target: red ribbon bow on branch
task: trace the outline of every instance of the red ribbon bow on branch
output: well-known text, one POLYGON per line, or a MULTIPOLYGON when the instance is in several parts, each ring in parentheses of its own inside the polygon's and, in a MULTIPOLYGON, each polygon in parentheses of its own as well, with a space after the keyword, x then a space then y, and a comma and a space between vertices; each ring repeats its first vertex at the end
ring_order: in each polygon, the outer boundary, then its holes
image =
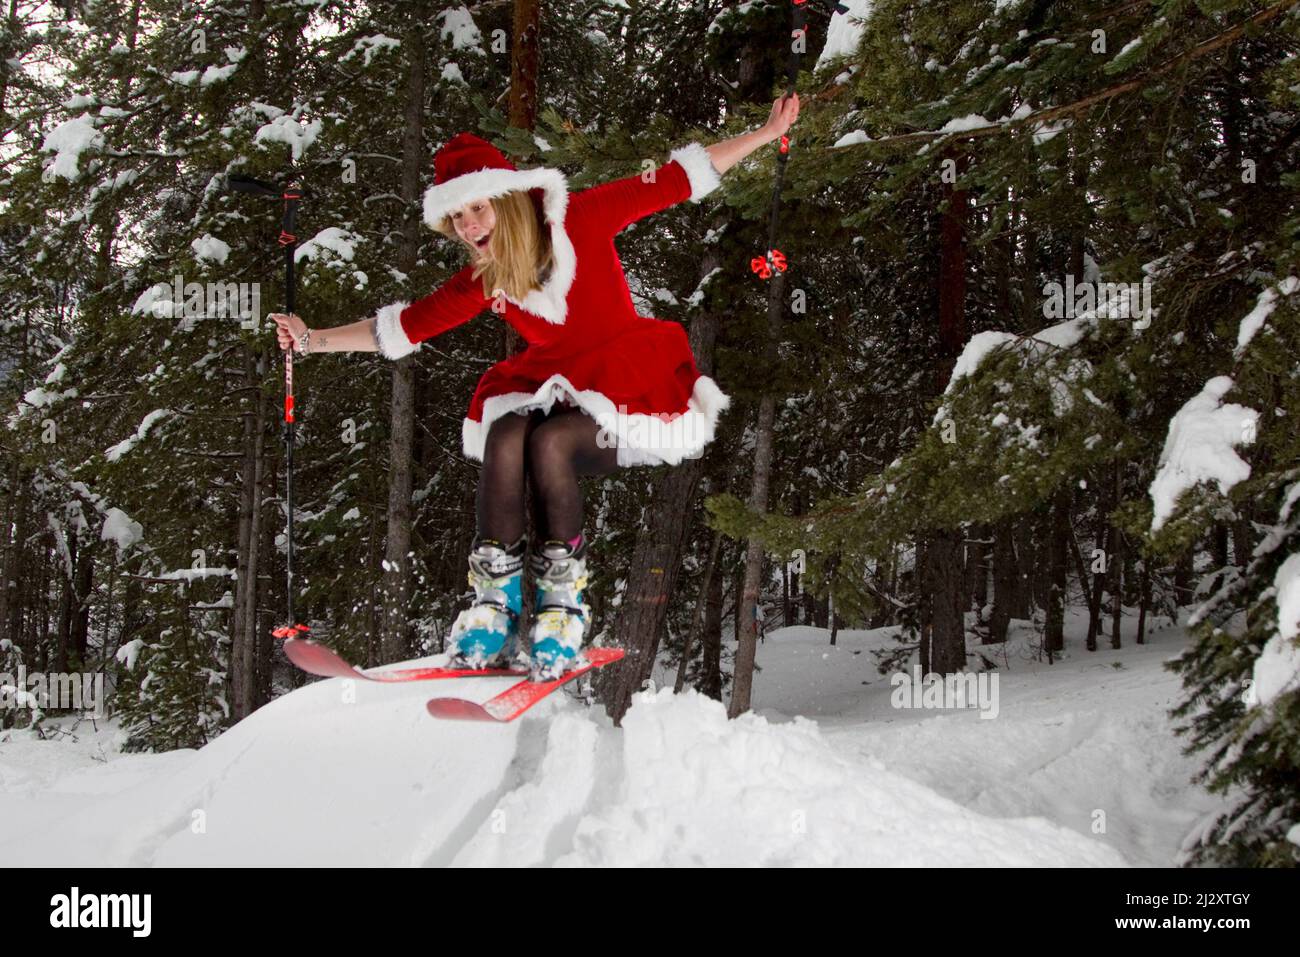
POLYGON ((756 257, 751 260, 751 270, 763 279, 771 278, 773 267, 783 273, 787 267, 787 260, 783 253, 776 249, 771 249, 765 257, 756 257))

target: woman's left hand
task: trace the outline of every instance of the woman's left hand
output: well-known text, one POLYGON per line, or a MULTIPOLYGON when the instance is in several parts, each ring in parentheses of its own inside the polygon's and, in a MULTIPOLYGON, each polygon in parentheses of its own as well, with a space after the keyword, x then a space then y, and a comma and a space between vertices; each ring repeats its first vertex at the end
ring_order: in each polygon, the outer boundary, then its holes
POLYGON ((789 96, 779 97, 774 103, 769 117, 764 126, 765 130, 770 134, 770 138, 774 140, 785 134, 798 117, 800 104, 797 91, 789 96))

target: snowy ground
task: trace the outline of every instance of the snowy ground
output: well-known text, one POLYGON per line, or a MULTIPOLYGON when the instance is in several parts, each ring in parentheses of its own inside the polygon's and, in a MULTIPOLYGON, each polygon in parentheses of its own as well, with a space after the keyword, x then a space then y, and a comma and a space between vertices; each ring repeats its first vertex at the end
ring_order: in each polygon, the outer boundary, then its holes
MULTIPOLYGON (((0 733, 0 858, 14 865, 661 865, 1173 865, 1183 835, 1223 801, 1188 783, 1197 761, 1183 756, 1164 713, 1177 699, 1178 679, 1160 666, 1189 640, 1178 627, 1157 631, 1146 646, 1086 653, 1074 636, 1064 659, 1051 666, 1031 660, 1024 631, 999 656, 997 717, 981 719, 979 709, 937 711, 892 708, 890 681, 876 672, 870 650, 890 644, 887 632, 842 631, 834 648, 823 630, 800 627, 772 631, 759 649, 755 713, 729 722, 721 705, 694 693, 643 692, 619 730, 600 711, 556 695, 510 726, 434 722, 422 707, 432 693, 488 697, 508 679, 385 686, 322 680, 278 699, 203 749, 156 755, 121 755, 114 723, 77 726, 74 739, 38 741, 25 731, 0 733)), ((1067 634, 1078 636, 1082 621, 1072 618, 1067 634)))

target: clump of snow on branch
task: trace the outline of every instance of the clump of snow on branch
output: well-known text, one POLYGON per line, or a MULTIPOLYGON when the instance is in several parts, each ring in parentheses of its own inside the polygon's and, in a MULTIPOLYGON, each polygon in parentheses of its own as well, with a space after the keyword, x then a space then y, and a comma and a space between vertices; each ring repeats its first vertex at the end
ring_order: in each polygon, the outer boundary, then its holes
POLYGON ((135 434, 109 448, 105 453, 106 459, 111 462, 115 462, 132 449, 134 445, 145 437, 154 423, 171 412, 167 409, 159 409, 151 412, 146 416, 137 429, 135 434))
POLYGON ((1149 488, 1154 507, 1152 531, 1157 531, 1174 512, 1179 498, 1184 492, 1203 482, 1214 482, 1225 496, 1236 484, 1249 478, 1252 469, 1234 451, 1234 446, 1253 443, 1258 414, 1255 410, 1236 404, 1222 404, 1222 398, 1235 384, 1229 376, 1219 376, 1210 380, 1202 391, 1188 401, 1171 420, 1165 445, 1160 458, 1158 471, 1149 488))
POLYGON ((205 234, 192 241, 191 246, 194 251, 196 259, 200 261, 207 260, 222 264, 226 262, 231 249, 227 243, 209 234, 205 234))
POLYGON ((102 133, 95 127, 94 118, 88 113, 83 113, 80 117, 64 121, 46 134, 41 147, 42 151, 56 153, 53 159, 45 168, 41 178, 48 183, 59 176, 74 181, 79 175, 79 165, 82 152, 102 148, 104 141, 102 133))

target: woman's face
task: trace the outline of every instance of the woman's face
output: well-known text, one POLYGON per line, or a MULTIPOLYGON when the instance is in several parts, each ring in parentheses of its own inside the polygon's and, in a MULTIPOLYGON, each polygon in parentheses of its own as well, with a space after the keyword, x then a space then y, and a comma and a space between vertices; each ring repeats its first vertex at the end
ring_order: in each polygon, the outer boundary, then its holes
POLYGON ((458 236, 472 247, 481 258, 489 258, 488 241, 496 223, 496 216, 491 203, 486 198, 469 202, 452 212, 451 219, 458 236))

